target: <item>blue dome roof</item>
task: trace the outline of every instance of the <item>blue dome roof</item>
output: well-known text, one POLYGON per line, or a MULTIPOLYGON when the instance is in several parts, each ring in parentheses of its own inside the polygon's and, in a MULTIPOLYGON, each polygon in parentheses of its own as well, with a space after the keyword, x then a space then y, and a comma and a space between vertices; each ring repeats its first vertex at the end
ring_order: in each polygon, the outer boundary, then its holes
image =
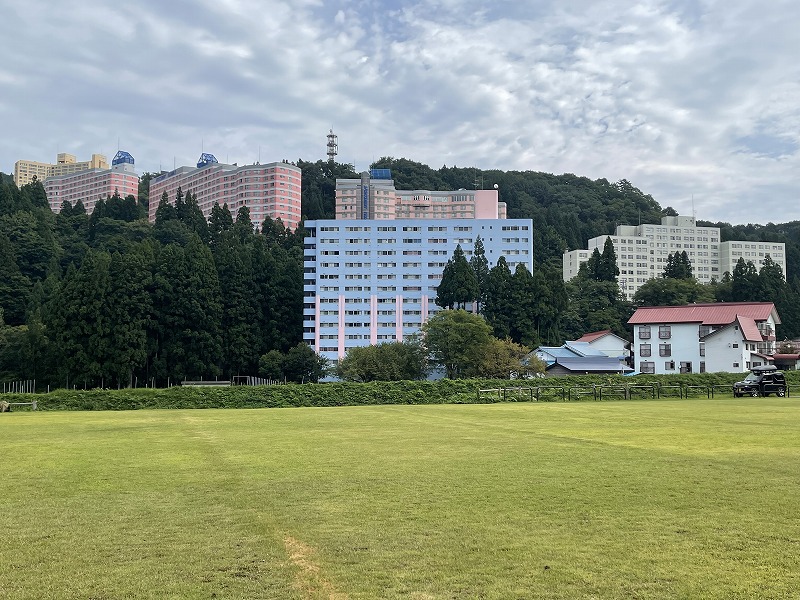
POLYGON ((126 163, 133 165, 135 161, 132 155, 127 152, 121 150, 117 152, 112 161, 112 165, 116 165, 126 163))
POLYGON ((218 164, 218 160, 216 158, 213 154, 206 153, 202 153, 200 158, 197 163, 197 168, 201 168, 213 164, 218 164))

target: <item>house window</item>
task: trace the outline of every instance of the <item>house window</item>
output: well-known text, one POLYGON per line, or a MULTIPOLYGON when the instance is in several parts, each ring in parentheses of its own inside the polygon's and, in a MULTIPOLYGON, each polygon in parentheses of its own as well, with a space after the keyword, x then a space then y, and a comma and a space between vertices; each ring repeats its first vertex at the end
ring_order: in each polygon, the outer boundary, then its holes
POLYGON ((692 362, 682 361, 680 364, 680 373, 692 373, 692 362))
POLYGON ((733 368, 739 368, 739 364, 738 362, 734 362, 733 364, 733 368))
POLYGON ((734 348, 738 348, 739 346, 739 344, 737 343, 733 343, 732 346, 734 348))
POLYGON ((704 357, 705 355, 705 344, 703 343, 702 342, 699 346, 699 356, 704 357))
POLYGON ((700 325, 702 326, 699 326, 699 337, 704 337, 709 334, 710 334, 712 330, 711 326, 704 325, 700 325))
POLYGON ((674 370, 675 368, 675 362, 673 361, 666 361, 665 364, 665 370, 674 370))
POLYGON ((655 363, 651 361, 641 361, 640 364, 640 372, 644 374, 655 374, 655 363))
POLYGON ((640 326, 639 331, 639 338, 642 339, 650 339, 651 335, 650 326, 648 325, 644 325, 646 326, 640 326))
POLYGON ((659 338, 662 339, 670 339, 671 337, 671 326, 669 325, 663 325, 659 326, 659 338))
POLYGON ((639 355, 642 357, 647 357, 651 356, 651 346, 648 342, 648 344, 640 344, 640 348, 639 355))
POLYGON ((706 365, 705 361, 700 361, 699 368, 699 372, 701 373, 705 373, 706 371, 706 365))
POLYGON ((670 344, 663 343, 659 345, 659 355, 662 357, 666 357, 671 356, 671 344, 670 344))

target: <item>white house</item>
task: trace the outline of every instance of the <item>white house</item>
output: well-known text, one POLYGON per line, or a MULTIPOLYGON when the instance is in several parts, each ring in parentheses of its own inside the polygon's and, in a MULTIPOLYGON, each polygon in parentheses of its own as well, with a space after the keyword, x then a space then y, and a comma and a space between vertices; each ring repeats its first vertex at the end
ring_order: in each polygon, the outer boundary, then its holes
POLYGON ((769 302, 741 302, 737 303, 715 303, 680 306, 639 307, 628 322, 634 329, 632 349, 637 370, 643 373, 744 372, 755 366, 769 364, 776 349, 775 326, 781 323, 774 304, 769 302))
POLYGON ((593 349, 598 350, 607 356, 615 358, 624 361, 629 357, 630 353, 629 349, 630 343, 626 340, 618 336, 609 329, 585 334, 578 339, 577 342, 587 342, 593 349))

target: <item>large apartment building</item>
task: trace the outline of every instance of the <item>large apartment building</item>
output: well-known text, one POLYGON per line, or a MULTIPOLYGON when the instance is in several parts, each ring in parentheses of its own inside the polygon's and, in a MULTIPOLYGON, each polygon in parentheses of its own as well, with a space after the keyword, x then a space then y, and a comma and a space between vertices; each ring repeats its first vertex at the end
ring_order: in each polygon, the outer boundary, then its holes
POLYGON ((563 253, 563 280, 568 281, 577 275, 581 264, 587 261, 595 249, 602 253, 607 238, 613 242, 619 270, 618 285, 629 301, 647 280, 662 276, 669 255, 685 251, 692 265, 695 278, 701 283, 710 283, 712 279, 721 280, 725 272, 732 272, 739 258, 750 261, 759 269, 767 255, 786 273, 785 244, 772 242, 729 241, 720 242, 720 228, 697 226, 694 216, 662 217, 661 225, 647 224, 635 226, 618 226, 613 235, 604 235, 589 239, 586 250, 574 250, 563 253))
POLYGON ((74 206, 79 199, 87 210, 91 214, 98 199, 105 199, 117 193, 123 198, 129 195, 138 196, 139 177, 135 170, 135 160, 128 152, 118 151, 113 160, 111 168, 97 168, 50 176, 45 179, 43 183, 50 207, 53 212, 59 212, 62 205, 65 201, 74 206))
POLYGON ((498 201, 498 190, 469 190, 463 189, 452 191, 397 190, 388 169, 375 169, 362 173, 360 179, 336 179, 336 219, 506 219, 506 204, 498 201))
POLYGON ((392 341, 402 341, 411 334, 418 332, 423 323, 440 309, 434 302, 445 265, 459 244, 468 258, 472 255, 477 237, 481 238, 491 268, 503 255, 512 270, 521 262, 532 271, 533 251, 533 223, 527 219, 496 219, 350 219, 307 221, 304 263, 304 339, 315 351, 334 361, 342 358, 350 348, 392 341))
POLYGON ((149 218, 151 222, 155 221, 155 214, 162 195, 166 193, 169 202, 174 204, 179 187, 185 193, 190 191, 197 199, 198 204, 205 217, 209 218, 214 204, 227 204, 234 217, 241 207, 246 206, 250 211, 250 217, 255 226, 259 226, 268 217, 274 220, 280 219, 286 228, 297 229, 301 219, 301 169, 287 161, 242 166, 219 163, 213 155, 204 153, 195 167, 184 166, 151 179, 149 191, 149 218))
POLYGON ((44 181, 48 177, 67 175, 83 171, 95 169, 108 169, 109 165, 105 156, 100 154, 93 154, 89 161, 78 162, 74 155, 66 153, 58 153, 56 163, 46 163, 24 160, 20 160, 15 163, 14 174, 14 180, 17 186, 20 187, 32 181, 34 176, 40 181, 44 181))

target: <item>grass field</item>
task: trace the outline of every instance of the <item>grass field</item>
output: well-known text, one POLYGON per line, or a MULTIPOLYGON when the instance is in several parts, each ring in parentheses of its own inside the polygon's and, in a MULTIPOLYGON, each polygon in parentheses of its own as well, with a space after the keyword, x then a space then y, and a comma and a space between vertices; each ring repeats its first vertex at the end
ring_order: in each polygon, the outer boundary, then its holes
POLYGON ((800 598, 800 401, 794 398, 746 398, 742 399, 238 410, 165 410, 114 412, 18 412, 0 415, 0 595, 1 599, 80 598, 408 598, 412 599, 545 598, 800 598))

